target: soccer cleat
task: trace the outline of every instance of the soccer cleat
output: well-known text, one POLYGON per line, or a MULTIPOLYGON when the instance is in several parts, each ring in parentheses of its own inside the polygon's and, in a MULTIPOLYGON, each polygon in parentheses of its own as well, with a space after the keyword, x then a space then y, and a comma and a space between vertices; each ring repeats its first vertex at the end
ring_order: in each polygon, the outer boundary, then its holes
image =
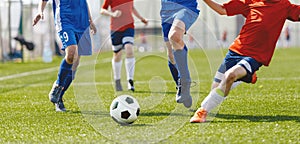
POLYGON ((206 122, 207 113, 209 113, 207 111, 202 108, 199 108, 195 113, 194 115, 190 120, 191 123, 202 123, 206 122))
POLYGON ((128 90, 131 90, 133 93, 135 91, 134 84, 133 80, 129 79, 128 82, 128 90))
POLYGON ((115 81, 115 87, 116 91, 123 91, 121 83, 121 80, 119 79, 115 81))
POLYGON ((192 105, 192 98, 190 94, 190 87, 191 83, 189 82, 182 83, 180 79, 179 80, 178 84, 180 84, 176 87, 178 87, 176 97, 176 102, 179 103, 183 103, 183 104, 186 108, 190 108, 192 105))
POLYGON ((252 80, 251 83, 254 84, 255 84, 257 80, 257 76, 255 71, 252 76, 252 80))
POLYGON ((63 100, 60 99, 56 104, 55 102, 55 107, 57 112, 65 112, 66 110, 65 106, 64 105, 63 100))
POLYGON ((63 87, 62 86, 58 86, 55 81, 53 85, 53 86, 50 92, 49 93, 49 98, 52 103, 57 103, 59 100, 59 96, 60 96, 63 89, 63 87))

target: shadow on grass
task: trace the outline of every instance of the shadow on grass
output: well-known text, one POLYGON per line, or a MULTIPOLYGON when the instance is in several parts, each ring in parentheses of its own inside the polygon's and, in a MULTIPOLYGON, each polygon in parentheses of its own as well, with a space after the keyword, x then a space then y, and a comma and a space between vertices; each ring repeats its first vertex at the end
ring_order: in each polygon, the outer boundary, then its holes
POLYGON ((90 115, 101 116, 110 117, 110 116, 109 112, 99 111, 67 111, 67 112, 75 114, 79 114, 90 115))
POLYGON ((248 120, 252 122, 270 122, 287 121, 293 121, 300 122, 300 116, 292 116, 282 115, 270 116, 266 115, 262 116, 244 115, 225 114, 218 114, 214 117, 218 118, 234 120, 248 120))
MULTIPOLYGON (((190 116, 190 114, 177 113, 163 112, 143 112, 142 114, 141 112, 139 116, 151 116, 149 117, 154 116, 190 116)), ((99 116, 110 117, 110 116, 109 112, 99 111, 66 111, 69 113, 77 114, 92 115, 99 116)))
POLYGON ((157 116, 155 117, 160 116, 182 116, 186 117, 187 116, 191 116, 189 114, 177 113, 163 112, 144 112, 139 115, 141 116, 151 116, 149 117, 153 116, 157 116))
POLYGON ((120 126, 127 127, 141 127, 150 126, 154 126, 150 124, 139 124, 133 123, 131 124, 120 124, 120 126))

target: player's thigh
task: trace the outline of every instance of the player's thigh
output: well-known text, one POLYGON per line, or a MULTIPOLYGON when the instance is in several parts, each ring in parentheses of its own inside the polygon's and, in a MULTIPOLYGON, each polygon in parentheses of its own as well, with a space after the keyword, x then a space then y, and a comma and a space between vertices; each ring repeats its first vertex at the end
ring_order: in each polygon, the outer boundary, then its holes
POLYGON ((114 53, 116 53, 120 52, 123 48, 122 40, 123 38, 123 33, 121 32, 115 31, 111 31, 111 35, 112 49, 114 53))
POLYGON ((130 28, 126 29, 123 33, 122 39, 122 43, 123 45, 130 44, 132 46, 134 43, 134 36, 135 32, 133 28, 130 28))
POLYGON ((76 39, 75 32, 73 30, 69 29, 64 29, 59 32, 58 33, 60 39, 62 43, 62 46, 61 48, 64 52, 65 50, 65 49, 73 45, 77 45, 77 41, 76 39))
POLYGON ((189 9, 184 8, 180 10, 174 15, 174 20, 173 25, 177 23, 174 23, 179 20, 183 23, 184 23, 184 27, 183 28, 182 24, 180 23, 181 25, 177 25, 180 26, 178 27, 184 30, 184 32, 188 31, 188 30, 197 19, 199 15, 199 14, 189 9))
POLYGON ((236 53, 229 50, 226 55, 223 61, 219 67, 216 73, 215 74, 214 78, 214 82, 220 83, 223 79, 224 81, 225 76, 225 72, 231 68, 239 62, 243 57, 242 57, 236 53))
POLYGON ((233 72, 237 77, 237 81, 242 81, 248 83, 250 83, 252 80, 252 75, 263 65, 254 59, 250 57, 240 55, 234 52, 229 50, 224 59, 218 70, 215 75, 214 80, 215 82, 219 82, 220 83, 225 77, 225 73, 233 72), (246 70, 246 74, 244 73, 246 70))
POLYGON ((75 59, 78 54, 77 51, 77 43, 76 36, 74 31, 70 29, 64 29, 59 32, 58 33, 59 36, 61 40, 62 44, 62 48, 61 49, 66 52, 64 53, 66 54, 65 57, 68 63, 73 63, 74 57, 75 59))
POLYGON ((175 19, 170 30, 169 35, 169 40, 171 36, 172 37, 173 37, 175 36, 179 38, 180 39, 182 38, 185 32, 185 23, 179 19, 175 19))
POLYGON ((251 83, 253 77, 252 77, 255 72, 259 70, 259 69, 262 65, 262 64, 258 62, 254 59, 250 57, 245 57, 236 64, 242 67, 246 70, 247 73, 246 76, 240 78, 238 79, 247 83, 251 83))
POLYGON ((246 76, 247 74, 247 70, 242 66, 237 64, 235 65, 225 72, 225 78, 229 76, 229 75, 234 76, 234 79, 237 80, 246 76))
POLYGON ((126 52, 126 56, 127 58, 132 57, 133 57, 134 53, 133 47, 134 41, 134 34, 135 32, 133 28, 130 28, 126 29, 123 33, 122 43, 124 47, 126 52))

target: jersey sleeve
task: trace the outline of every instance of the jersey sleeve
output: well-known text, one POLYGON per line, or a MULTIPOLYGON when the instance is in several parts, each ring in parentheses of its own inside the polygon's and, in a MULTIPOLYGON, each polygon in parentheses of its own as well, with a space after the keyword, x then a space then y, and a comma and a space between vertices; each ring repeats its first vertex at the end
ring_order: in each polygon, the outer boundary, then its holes
POLYGON ((105 0, 102 6, 103 9, 108 9, 108 8, 110 4, 110 0, 105 0))
POLYGON ((228 2, 223 4, 223 9, 224 7, 226 11, 228 16, 231 16, 240 14, 247 15, 245 14, 249 11, 249 7, 246 1, 242 0, 232 0, 228 2))
POLYGON ((286 18, 292 21, 300 21, 300 6, 299 5, 291 4, 289 9, 288 18, 286 18))

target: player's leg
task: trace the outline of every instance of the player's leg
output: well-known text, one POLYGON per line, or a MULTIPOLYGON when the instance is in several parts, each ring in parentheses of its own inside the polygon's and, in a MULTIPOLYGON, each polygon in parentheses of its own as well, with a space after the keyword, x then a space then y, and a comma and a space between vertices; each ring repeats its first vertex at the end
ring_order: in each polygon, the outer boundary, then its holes
MULTIPOLYGON (((66 109, 64 105, 63 98, 64 94, 67 90, 75 78, 76 72, 79 65, 81 55, 91 55, 92 53, 92 47, 90 35, 90 31, 88 30, 86 30, 86 31, 82 33, 80 32, 76 32, 75 35, 77 45, 77 49, 75 53, 76 56, 77 54, 77 58, 73 60, 72 71, 70 71, 67 75, 64 86, 64 88, 62 91, 61 95, 60 95, 58 103, 55 104, 56 108, 56 111, 62 111, 62 112, 66 111, 66 109)), ((68 51, 67 53, 69 53, 68 51)))
POLYGON ((72 72, 72 68, 73 62, 77 59, 78 55, 77 49, 76 40, 74 32, 69 30, 70 31, 63 31, 59 32, 60 37, 62 41, 63 45, 62 49, 65 50, 66 55, 65 56, 60 65, 59 72, 58 70, 58 75, 57 79, 53 85, 51 90, 49 94, 49 98, 51 102, 56 103, 58 102, 60 96, 62 91, 63 91, 66 79, 68 74, 72 72))
POLYGON ((112 64, 113 74, 115 85, 115 90, 118 91, 122 91, 123 89, 121 83, 121 79, 122 61, 122 51, 123 47, 122 40, 122 33, 118 32, 113 32, 112 30, 111 34, 112 46, 113 53, 112 64))
POLYGON ((208 96, 203 100, 201 104, 201 108, 200 108, 196 111, 194 115, 190 120, 190 122, 195 123, 205 122, 206 120, 207 113, 211 111, 211 110, 219 105, 223 102, 225 98, 229 93, 231 86, 236 80, 247 75, 247 72, 244 67, 243 67, 239 65, 235 65, 235 66, 231 68, 227 71, 225 72, 225 76, 223 81, 219 84, 219 86, 211 90, 208 96))
MULTIPOLYGON (((230 61, 226 59, 231 57, 227 54, 225 59, 224 60, 224 61, 220 66, 216 73, 215 74, 213 82, 211 86, 211 89, 217 88, 221 82, 222 81, 225 79, 225 72, 228 70, 226 69, 230 68, 236 64, 236 62, 234 61, 230 61), (226 68, 227 66, 228 68, 226 68)), ((243 82, 239 81, 236 81, 232 84, 231 89, 232 89, 236 87, 243 82)))
POLYGON ((134 81, 135 63, 134 51, 133 47, 134 41, 134 29, 129 28, 123 33, 123 37, 122 42, 124 46, 126 54, 125 63, 126 72, 127 76, 128 84, 128 90, 134 91, 135 90, 134 85, 134 81))
MULTIPOLYGON (((171 43, 170 44, 169 39, 168 37, 170 29, 172 25, 171 22, 166 22, 166 20, 162 18, 162 31, 165 43, 167 48, 168 62, 168 66, 172 76, 173 80, 175 81, 176 87, 177 89, 178 84, 178 80, 180 76, 178 71, 177 68, 173 53, 173 51, 171 43)), ((171 17, 170 15, 169 17, 171 17)))
POLYGON ((185 32, 185 24, 181 20, 175 19, 169 33, 169 39, 172 46, 174 50, 173 52, 175 61, 176 61, 177 67, 180 74, 180 78, 179 80, 177 93, 176 97, 176 101, 179 103, 184 103, 185 107, 190 107, 192 104, 192 99, 190 95, 190 86, 191 80, 187 61, 187 49, 183 41, 183 36, 185 32))
POLYGON ((122 91, 123 89, 121 83, 121 78, 122 62, 122 50, 121 50, 117 52, 115 52, 113 53, 112 64, 114 78, 115 84, 115 90, 118 91, 122 91))
POLYGON ((178 72, 176 64, 173 53, 172 47, 170 42, 168 42, 170 41, 166 42, 167 50, 168 59, 168 63, 169 69, 173 78, 174 82, 175 80, 176 86, 177 88, 178 84, 178 80, 180 77, 180 76, 178 72))
POLYGON ((180 76, 179 82, 178 84, 179 86, 177 91, 176 100, 179 103, 183 103, 185 107, 189 108, 192 104, 192 98, 190 94, 190 90, 191 80, 189 71, 188 67, 187 52, 188 50, 183 40, 183 36, 185 33, 191 26, 196 20, 198 17, 198 13, 196 13, 190 10, 184 8, 179 11, 176 14, 170 30, 169 35, 170 42, 174 50, 173 54, 175 59, 180 76))
POLYGON ((252 77, 254 76, 256 71, 263 65, 252 58, 248 57, 244 57, 240 60, 240 58, 235 58, 235 59, 240 61, 236 61, 234 59, 229 62, 229 64, 232 62, 237 64, 232 67, 228 65, 226 66, 230 69, 226 70, 226 71, 224 75, 224 79, 220 82, 219 86, 211 90, 211 91, 207 97, 205 98, 201 104, 201 108, 199 108, 191 119, 190 122, 205 122, 206 118, 206 113, 209 112, 223 102, 225 98, 229 93, 232 88, 233 83, 237 81, 242 81, 248 83, 252 83, 254 78, 252 77))
POLYGON ((72 82, 75 78, 76 72, 79 64, 80 58, 80 56, 77 57, 79 58, 75 59, 77 60, 73 62, 72 71, 67 74, 69 75, 67 75, 65 83, 64 88, 62 91, 58 101, 55 105, 56 105, 56 111, 60 111, 62 112, 66 111, 66 109, 63 101, 63 97, 65 93, 71 84, 72 82))

